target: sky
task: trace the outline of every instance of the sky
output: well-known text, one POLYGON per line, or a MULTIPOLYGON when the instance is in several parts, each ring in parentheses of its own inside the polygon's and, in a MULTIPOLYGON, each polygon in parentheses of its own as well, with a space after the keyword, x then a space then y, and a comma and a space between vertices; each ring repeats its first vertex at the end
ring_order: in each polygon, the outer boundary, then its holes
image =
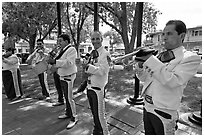
POLYGON ((203 0, 155 0, 151 2, 156 6, 154 7, 162 12, 162 15, 159 15, 158 18, 158 23, 157 30, 162 29, 163 29, 165 25, 168 20, 175 19, 181 20, 186 24, 187 28, 195 27, 203 24, 203 18, 204 18, 202 9, 204 5, 203 4, 203 0))
MULTIPOLYGON (((157 25, 156 29, 159 30, 163 30, 164 27, 166 23, 170 20, 174 19, 181 20, 186 24, 187 28, 189 28, 199 26, 203 24, 204 23, 203 20, 204 17, 202 8, 204 7, 204 3, 203 0, 142 0, 146 2, 151 2, 154 6, 154 8, 158 9, 162 14, 157 17, 158 22, 157 25)), ((111 28, 107 26, 101 27, 100 25, 100 31, 104 32, 103 33, 110 29, 111 28)))

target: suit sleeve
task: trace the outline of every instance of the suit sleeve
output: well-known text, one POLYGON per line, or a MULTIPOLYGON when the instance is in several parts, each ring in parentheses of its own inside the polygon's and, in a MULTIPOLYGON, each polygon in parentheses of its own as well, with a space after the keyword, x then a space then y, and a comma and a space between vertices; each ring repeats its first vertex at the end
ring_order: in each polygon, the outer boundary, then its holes
POLYGON ((173 70, 169 70, 167 66, 160 61, 154 56, 152 56, 144 63, 144 67, 145 67, 153 74, 152 76, 163 85, 167 86, 171 88, 177 87, 182 85, 188 82, 196 73, 201 61, 199 56, 195 55, 191 55, 193 56, 189 56, 182 60, 181 61, 181 62, 177 64, 173 70))

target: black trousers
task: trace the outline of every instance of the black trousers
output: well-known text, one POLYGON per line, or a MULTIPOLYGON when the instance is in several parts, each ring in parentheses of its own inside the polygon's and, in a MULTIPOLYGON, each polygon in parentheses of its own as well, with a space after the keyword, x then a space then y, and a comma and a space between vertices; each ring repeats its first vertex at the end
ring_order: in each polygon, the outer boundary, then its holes
POLYGON ((146 111, 144 107, 143 114, 143 119, 144 123, 145 135, 164 135, 164 127, 162 121, 155 115, 151 113, 146 111))
POLYGON ((105 118, 105 110, 104 95, 103 91, 99 90, 93 91, 95 90, 89 89, 87 91, 87 95, 89 102, 93 117, 94 123, 94 127, 93 134, 96 135, 106 135, 108 134, 108 130, 107 125, 105 118))
POLYGON ((64 102, 62 89, 60 81, 60 76, 55 72, 54 71, 53 75, 55 86, 57 90, 58 96, 58 102, 63 103, 64 102))
POLYGON ((16 80, 16 76, 12 76, 15 75, 10 70, 6 70, 2 71, 2 79, 5 91, 5 93, 8 99, 12 99, 16 97, 16 90, 17 90, 16 88, 19 88, 21 97, 23 94, 22 90, 21 77, 20 71, 21 70, 17 69, 17 78, 16 80), (17 84, 16 87, 15 89, 15 87, 14 82, 15 80, 17 84))
POLYGON ((49 97, 49 92, 48 94, 49 91, 47 79, 46 75, 45 77, 46 73, 45 75, 46 72, 39 74, 38 76, 40 83, 40 84, 42 88, 42 95, 47 96, 45 97, 49 97))
POLYGON ((70 117, 72 121, 74 121, 76 116, 76 107, 75 102, 73 98, 73 83, 75 79, 76 75, 76 74, 68 78, 61 78, 60 80, 61 86, 64 96, 66 104, 66 110, 65 114, 69 117, 70 117))

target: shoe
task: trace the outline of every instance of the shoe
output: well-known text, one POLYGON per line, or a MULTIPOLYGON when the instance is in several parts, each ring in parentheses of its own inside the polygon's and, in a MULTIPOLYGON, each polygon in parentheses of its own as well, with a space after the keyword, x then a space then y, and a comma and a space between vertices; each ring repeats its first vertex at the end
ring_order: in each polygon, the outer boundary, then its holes
POLYGON ((50 100, 51 98, 50 97, 46 97, 45 100, 50 100))
POLYGON ((57 106, 64 105, 64 103, 62 102, 56 102, 58 103, 53 103, 52 107, 53 106, 57 106))
POLYGON ((12 99, 11 100, 11 101, 15 101, 21 98, 21 96, 17 96, 19 97, 16 97, 12 99))
POLYGON ((64 119, 71 118, 69 117, 65 114, 58 116, 58 119, 64 119))
POLYGON ((20 97, 22 98, 26 98, 26 95, 25 94, 20 97))
POLYGON ((67 129, 73 128, 76 124, 78 122, 78 118, 77 120, 76 117, 74 121, 71 120, 67 126, 67 129))

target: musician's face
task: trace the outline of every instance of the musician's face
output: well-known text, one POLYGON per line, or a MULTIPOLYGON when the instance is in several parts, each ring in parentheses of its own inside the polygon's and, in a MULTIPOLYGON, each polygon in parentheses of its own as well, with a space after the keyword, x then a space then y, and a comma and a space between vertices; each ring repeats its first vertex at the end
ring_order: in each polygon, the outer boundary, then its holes
POLYGON ((170 25, 167 25, 164 29, 162 35, 163 40, 164 44, 164 48, 168 50, 171 50, 176 48, 180 46, 182 42, 181 43, 182 39, 181 33, 179 36, 178 33, 175 29, 175 25, 173 24, 170 25))
POLYGON ((57 43, 62 47, 60 48, 64 48, 67 44, 66 40, 65 42, 64 39, 59 37, 57 41, 57 43))
POLYGON ((40 41, 38 41, 37 44, 37 48, 39 49, 43 49, 43 43, 40 41))
POLYGON ((91 41, 95 49, 97 49, 102 46, 102 39, 101 34, 100 34, 97 32, 93 32, 93 34, 91 36, 91 41))

